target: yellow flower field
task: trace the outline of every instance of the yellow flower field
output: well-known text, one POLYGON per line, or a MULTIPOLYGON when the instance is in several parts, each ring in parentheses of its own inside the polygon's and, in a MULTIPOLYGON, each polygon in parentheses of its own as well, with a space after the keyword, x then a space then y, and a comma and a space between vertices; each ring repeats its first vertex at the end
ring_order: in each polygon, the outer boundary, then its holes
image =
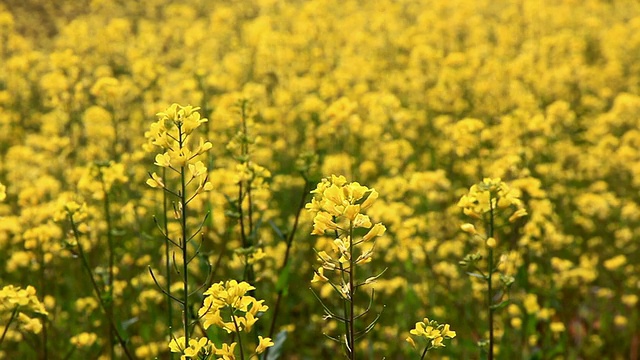
POLYGON ((459 359, 637 359, 640 354, 640 12, 639 2, 623 0, 449 0, 242 0, 130 0, 28 1, 4 0, 0 10, 0 359, 459 359))

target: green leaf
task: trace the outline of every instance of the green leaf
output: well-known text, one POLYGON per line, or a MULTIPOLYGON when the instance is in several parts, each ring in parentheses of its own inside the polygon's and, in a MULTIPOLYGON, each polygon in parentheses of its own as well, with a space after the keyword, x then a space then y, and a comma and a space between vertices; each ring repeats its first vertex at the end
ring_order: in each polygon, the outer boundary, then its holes
POLYGON ((491 308, 495 310, 498 310, 503 308, 507 306, 510 302, 511 301, 507 299, 497 304, 491 305, 491 308))
POLYGON ((278 238, 282 240, 286 240, 286 236, 272 220, 269 220, 269 223, 272 228, 278 237, 278 238))

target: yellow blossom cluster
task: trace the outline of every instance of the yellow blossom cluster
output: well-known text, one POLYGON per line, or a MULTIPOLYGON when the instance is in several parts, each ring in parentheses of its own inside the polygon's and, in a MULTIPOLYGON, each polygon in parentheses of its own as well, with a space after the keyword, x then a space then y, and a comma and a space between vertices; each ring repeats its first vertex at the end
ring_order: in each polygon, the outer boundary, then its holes
MULTIPOLYGON (((430 349, 445 347, 443 341, 446 339, 451 339, 456 337, 456 332, 451 330, 449 324, 438 324, 438 322, 434 320, 430 320, 424 317, 423 321, 416 323, 414 329, 410 330, 410 334, 416 337, 422 341, 426 339, 427 343, 425 350, 425 354, 430 349)), ((410 336, 405 339, 415 348, 417 348, 417 344, 413 338, 410 336)))
MULTIPOLYGON (((459 207, 463 208, 464 214, 472 217, 481 218, 484 214, 501 209, 509 208, 513 205, 517 207, 521 205, 517 191, 512 191, 510 187, 499 178, 492 179, 486 178, 481 182, 471 186, 469 193, 463 196, 458 203, 459 207)), ((510 223, 521 217, 526 215, 526 209, 518 208, 509 218, 510 223)))
MULTIPOLYGON (((331 177, 323 179, 312 192, 314 196, 310 203, 306 204, 307 209, 315 214, 313 221, 313 228, 312 235, 326 235, 333 236, 333 247, 335 258, 325 251, 321 251, 317 253, 321 266, 315 271, 312 282, 324 282, 329 281, 324 274, 325 270, 333 271, 337 269, 355 271, 352 267, 355 265, 368 263, 372 261, 375 238, 383 235, 387 228, 381 223, 372 224, 370 218, 362 212, 371 207, 379 195, 375 189, 371 189, 356 182, 348 183, 345 177, 333 175, 331 177), (353 247, 366 243, 373 243, 370 247, 358 254, 356 258, 352 259, 354 255, 353 247), (359 228, 370 229, 358 240, 352 239, 353 231, 359 228)), ((348 284, 342 284, 340 288, 343 296, 349 297, 348 284)), ((373 282, 374 278, 365 280, 366 285, 373 282)))
MULTIPOLYGON (((22 331, 38 334, 42 331, 43 325, 40 316, 47 317, 49 315, 43 303, 37 298, 34 286, 28 286, 24 289, 11 285, 5 285, 0 291, 0 318, 2 321, 2 339, 8 333, 13 321, 17 323, 16 327, 22 331), (32 312, 41 315, 37 317, 29 317, 32 312)), ((8 337, 17 341, 21 341, 21 335, 12 332, 8 337)))
MULTIPOLYGON (((189 175, 187 182, 197 181, 198 186, 194 196, 204 191, 210 191, 214 187, 208 181, 208 170, 202 161, 197 161, 196 158, 213 147, 210 142, 202 140, 196 145, 191 145, 192 138, 191 133, 208 119, 201 118, 197 107, 179 105, 174 103, 163 112, 157 114, 159 120, 152 124, 150 130, 145 133, 151 144, 161 148, 163 152, 155 155, 155 165, 172 170, 176 172, 181 172, 188 168, 189 175)), ((147 185, 156 188, 165 188, 164 180, 154 172, 147 181, 147 185)))
MULTIPOLYGON (((239 337, 241 332, 250 332, 262 313, 268 310, 268 306, 264 305, 264 300, 258 300, 246 293, 256 288, 245 282, 238 282, 233 280, 214 284, 204 292, 204 301, 202 307, 198 310, 198 315, 202 320, 203 327, 206 329, 213 325, 224 330, 228 333, 234 333, 239 337)), ((208 354, 222 355, 226 359, 235 359, 234 349, 238 343, 224 344, 220 350, 214 345, 207 343, 205 338, 198 340, 190 339, 190 347, 185 349, 184 344, 184 337, 177 340, 172 340, 170 346, 173 352, 180 352, 175 349, 183 349, 185 355, 194 357, 200 351, 204 351, 208 354), (182 340, 182 347, 179 346, 182 340)), ((260 354, 268 347, 274 345, 270 338, 259 337, 255 353, 260 354)))

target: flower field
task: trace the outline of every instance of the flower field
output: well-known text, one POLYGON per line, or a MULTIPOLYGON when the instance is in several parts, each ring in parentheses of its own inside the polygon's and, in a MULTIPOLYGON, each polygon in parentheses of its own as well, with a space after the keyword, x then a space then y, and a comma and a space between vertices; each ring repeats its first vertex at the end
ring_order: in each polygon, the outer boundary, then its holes
POLYGON ((27 1, 5 0, 0 5, 0 359, 487 359, 640 359, 640 2, 621 0, 449 0, 265 0, 27 1))

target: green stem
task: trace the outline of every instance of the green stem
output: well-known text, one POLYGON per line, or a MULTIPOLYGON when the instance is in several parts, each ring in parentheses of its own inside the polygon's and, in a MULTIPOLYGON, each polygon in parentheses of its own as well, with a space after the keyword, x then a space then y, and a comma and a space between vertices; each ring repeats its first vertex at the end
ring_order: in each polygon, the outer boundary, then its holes
MULTIPOLYGON (((494 320, 493 295, 492 282, 492 276, 494 269, 494 259, 493 261, 494 253, 493 248, 489 247, 488 262, 489 266, 487 278, 488 284, 488 290, 487 299, 489 312, 488 316, 489 330, 489 345, 488 360, 493 360, 494 350, 494 326, 493 328, 494 320)), ((494 209, 492 204, 492 200, 490 197, 490 212, 489 235, 490 238, 493 238, 494 234, 494 209)))
MULTIPOLYGON (((107 317, 113 318, 113 290, 114 268, 114 244, 112 230, 112 224, 110 210, 109 193, 103 178, 102 177, 102 169, 99 169, 104 195, 104 204, 105 218, 107 226, 108 257, 108 272, 107 291, 108 301, 106 305, 107 317)), ((109 352, 112 360, 115 357, 114 348, 113 335, 109 326, 107 329, 109 352)))
MULTIPOLYGON (((81 260, 83 266, 86 270, 88 274, 95 293, 101 308, 106 315, 108 314, 101 292, 88 263, 81 243, 80 238, 72 213, 69 212, 68 214, 73 234, 77 244, 78 254, 81 260)), ((112 332, 116 337, 126 356, 129 360, 135 359, 126 347, 126 343, 115 326, 113 318, 106 317, 111 328, 112 332)))
MULTIPOLYGON (((183 274, 183 327, 185 339, 185 344, 188 344, 189 338, 189 321, 188 282, 188 252, 187 241, 188 237, 187 232, 187 208, 186 185, 185 167, 183 164, 180 168, 181 187, 180 198, 180 213, 182 238, 180 242, 183 260, 183 266, 182 270, 183 274)), ((178 125, 178 131, 179 147, 181 151, 183 149, 186 135, 182 133, 182 129, 181 125, 178 125)))
MULTIPOLYGON (((171 293, 171 274, 172 272, 170 258, 170 244, 168 234, 167 200, 167 192, 163 190, 163 223, 165 238, 165 263, 167 283, 166 291, 167 293, 167 302, 168 306, 167 317, 167 321, 169 336, 169 340, 171 340, 172 332, 172 321, 173 317, 171 293)), ((162 172, 162 180, 166 185, 166 169, 167 168, 163 167, 162 172)), ((174 353, 170 353, 170 359, 173 360, 174 356, 174 353)))
MULTIPOLYGON (((348 338, 349 334, 348 310, 347 299, 343 299, 343 306, 344 318, 348 320, 344 323, 345 327, 345 336, 347 337, 345 345, 347 348, 347 352, 349 355, 349 350, 348 346, 349 342, 348 338)), ((342 264, 342 263, 339 262, 339 269, 343 283, 344 283, 344 276, 345 270, 342 264)), ((338 239, 339 237, 339 233, 337 229, 334 231, 335 237, 333 238, 338 239)), ((334 223, 336 221, 336 217, 334 215, 333 219, 334 223)), ((336 287, 332 284, 335 290, 336 287)), ((342 294, 340 291, 340 295, 342 296, 342 294)))
POLYGON ((238 346, 240 349, 240 356, 241 360, 244 360, 244 357, 243 348, 241 336, 239 328, 237 324, 236 318, 234 315, 234 310, 232 306, 230 306, 231 313, 231 317, 234 324, 235 330, 236 328, 236 333, 238 336, 238 346))
POLYGON ((351 360, 355 360, 355 347, 354 349, 355 342, 354 335, 355 337, 354 324, 355 317, 354 314, 354 298, 355 290, 354 286, 355 278, 355 264, 353 254, 353 223, 351 220, 349 230, 349 251, 350 255, 349 264, 349 307, 350 305, 349 314, 349 335, 348 333, 349 351, 350 349, 349 358, 351 360))
MULTIPOLYGON (((281 275, 288 263, 289 256, 295 234, 299 223, 299 219, 306 202, 307 190, 309 186, 309 183, 305 176, 305 182, 303 186, 301 199, 295 217, 293 226, 287 237, 286 244, 286 249, 284 259, 277 273, 281 275)), ((273 310, 273 314, 268 337, 273 339, 276 322, 279 312, 279 306, 284 293, 284 288, 278 289, 276 301, 273 310)), ((270 348, 269 346, 264 353, 264 359, 268 359, 268 355, 270 348)))
POLYGON ((11 316, 7 324, 6 325, 2 334, 0 337, 0 345, 1 345, 8 331, 9 327, 14 319, 15 319, 18 313, 18 310, 19 306, 16 306, 12 312, 11 316))
POLYGON ((424 350, 422 354, 420 359, 423 360, 428 352, 428 351, 430 347, 431 346, 427 345, 424 350))
MULTIPOLYGON (((243 194, 243 185, 242 180, 239 185, 238 206, 240 217, 241 234, 243 247, 246 248, 253 246, 254 242, 252 236, 254 232, 253 223, 252 198, 251 193, 251 180, 247 181, 245 192, 243 194), (247 223, 245 227, 244 214, 242 206, 243 201, 245 194, 248 202, 247 217, 247 223)), ((242 100, 241 105, 241 129, 242 133, 241 146, 241 162, 248 165, 249 151, 247 117, 247 107, 248 103, 246 100, 242 100)), ((249 263, 249 253, 245 257, 245 267, 243 277, 250 284, 254 285, 255 281, 255 274, 253 265, 249 263)), ((249 294, 255 297, 255 290, 251 290, 249 294)))
MULTIPOLYGON (((37 252, 38 260, 40 264, 40 290, 43 294, 43 298, 46 297, 47 293, 46 269, 46 265, 44 257, 45 253, 41 245, 37 252)), ((43 327, 42 330, 42 353, 43 359, 48 359, 48 325, 46 317, 42 322, 43 327)))

